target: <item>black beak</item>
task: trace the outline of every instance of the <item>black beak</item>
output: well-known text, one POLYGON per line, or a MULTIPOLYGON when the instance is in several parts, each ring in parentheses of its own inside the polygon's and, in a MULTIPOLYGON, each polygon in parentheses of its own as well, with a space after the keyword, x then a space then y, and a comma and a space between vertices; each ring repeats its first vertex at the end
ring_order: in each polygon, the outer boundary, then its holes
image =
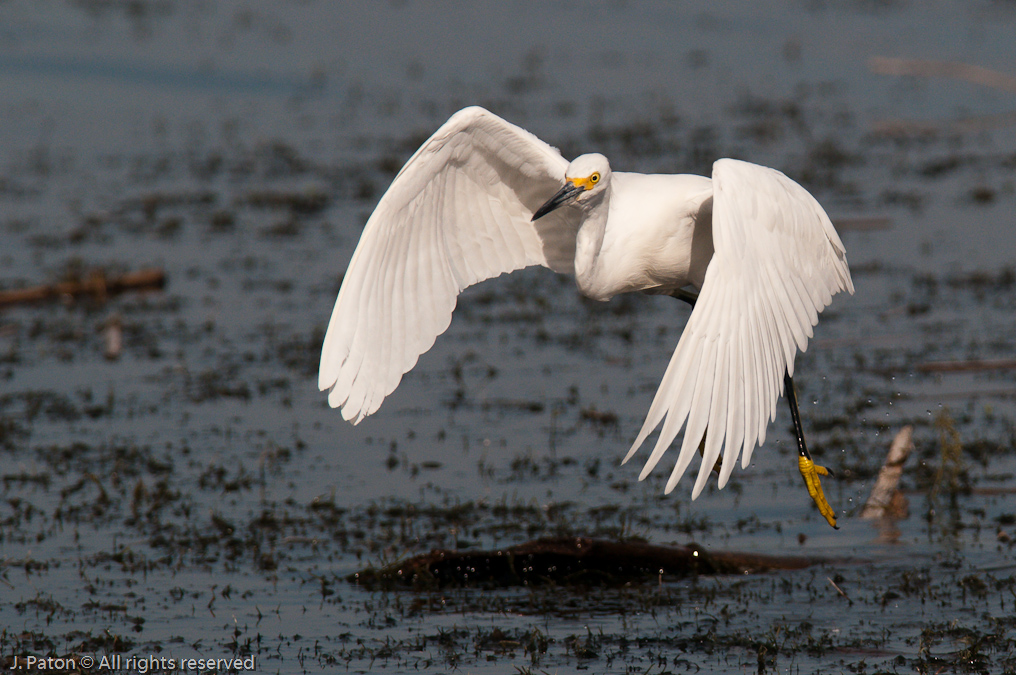
POLYGON ((535 212, 531 220, 534 221, 544 216, 560 207, 573 201, 584 191, 583 187, 577 185, 569 180, 561 189, 535 212))

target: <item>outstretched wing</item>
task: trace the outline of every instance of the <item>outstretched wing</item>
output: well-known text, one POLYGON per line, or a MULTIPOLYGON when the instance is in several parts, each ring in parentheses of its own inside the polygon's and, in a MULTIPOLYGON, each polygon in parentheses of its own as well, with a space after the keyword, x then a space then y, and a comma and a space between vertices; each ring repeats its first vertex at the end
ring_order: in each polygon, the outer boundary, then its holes
POLYGON ((319 389, 329 389, 329 405, 342 408, 342 417, 355 423, 375 411, 449 324, 458 294, 471 284, 537 263, 560 272, 572 273, 578 221, 573 209, 561 209, 532 224, 532 213, 563 185, 567 163, 557 150, 525 131, 476 106, 455 113, 407 162, 370 216, 346 273, 324 339, 319 374, 319 389))
POLYGON ((625 461, 629 459, 666 415, 657 443, 639 478, 647 476, 687 421, 679 458, 665 489, 668 493, 675 487, 705 436, 702 461, 692 498, 699 496, 725 442, 719 484, 723 488, 740 453, 745 468, 756 445, 764 442, 768 422, 774 419, 786 369, 792 376, 796 350, 804 351, 820 312, 830 303, 833 295, 843 290, 854 291, 842 243, 823 209, 807 191, 779 171, 731 159, 714 162, 712 230, 714 253, 706 271, 700 295, 674 353, 643 426, 625 461))

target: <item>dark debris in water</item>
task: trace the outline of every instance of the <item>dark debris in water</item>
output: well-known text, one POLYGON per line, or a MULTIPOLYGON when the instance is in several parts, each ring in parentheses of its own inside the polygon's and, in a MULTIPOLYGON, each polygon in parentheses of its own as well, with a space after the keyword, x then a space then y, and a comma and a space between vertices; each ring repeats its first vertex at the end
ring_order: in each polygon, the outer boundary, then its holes
POLYGON ((459 551, 437 550, 377 569, 369 568, 350 575, 347 580, 370 589, 406 586, 417 590, 456 586, 496 587, 545 585, 614 586, 693 575, 750 574, 776 570, 802 570, 816 561, 801 557, 719 552, 708 552, 700 546, 666 547, 639 541, 610 541, 579 537, 558 537, 541 539, 493 551, 459 551))

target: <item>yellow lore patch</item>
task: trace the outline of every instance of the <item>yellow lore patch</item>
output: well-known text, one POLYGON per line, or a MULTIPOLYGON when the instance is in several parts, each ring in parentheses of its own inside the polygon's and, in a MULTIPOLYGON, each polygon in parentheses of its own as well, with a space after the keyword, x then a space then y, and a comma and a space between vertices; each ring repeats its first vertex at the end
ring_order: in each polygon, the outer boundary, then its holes
POLYGON ((599 172, 595 172, 588 177, 582 178, 576 178, 566 177, 566 180, 570 182, 574 185, 588 191, 594 187, 600 180, 601 176, 599 172))

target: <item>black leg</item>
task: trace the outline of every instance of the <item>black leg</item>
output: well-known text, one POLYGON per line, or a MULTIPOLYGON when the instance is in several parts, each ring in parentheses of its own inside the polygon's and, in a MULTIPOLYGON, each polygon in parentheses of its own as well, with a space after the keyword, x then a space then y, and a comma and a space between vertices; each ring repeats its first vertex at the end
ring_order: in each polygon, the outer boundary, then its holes
POLYGON ((796 393, 792 379, 788 372, 785 371, 784 379, 785 395, 788 402, 796 435, 799 456, 804 458, 810 461, 812 458, 806 446, 803 429, 801 421, 796 393))
POLYGON ((678 289, 671 292, 670 296, 685 301, 693 307, 698 297, 698 293, 682 289, 678 289))
POLYGON ((815 465, 810 454, 807 449, 794 384, 789 372, 785 372, 784 380, 785 394, 791 413, 797 440, 799 460, 799 469, 809 493, 822 515, 833 528, 839 529, 835 517, 835 513, 824 495, 819 476, 832 474, 824 467, 815 465))

